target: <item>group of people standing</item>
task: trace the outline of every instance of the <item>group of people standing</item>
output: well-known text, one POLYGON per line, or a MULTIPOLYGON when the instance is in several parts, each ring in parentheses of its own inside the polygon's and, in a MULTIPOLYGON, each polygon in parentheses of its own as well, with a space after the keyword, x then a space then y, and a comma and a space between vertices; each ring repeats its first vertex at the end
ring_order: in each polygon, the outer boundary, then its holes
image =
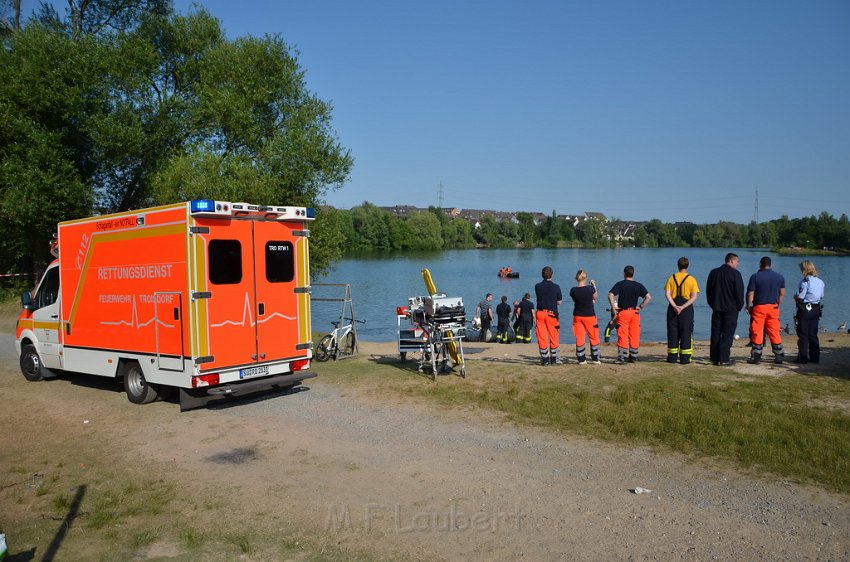
MULTIPOLYGON (((765 339, 769 340, 775 363, 782 364, 785 358, 780 328, 780 306, 786 295, 785 277, 772 269, 772 259, 767 256, 761 257, 758 271, 750 277, 745 292, 742 275, 738 270, 739 258, 735 253, 728 253, 724 264, 710 272, 707 284, 708 303, 712 310, 711 324, 710 359, 713 365, 732 365, 731 349, 740 310, 745 307, 750 317, 750 333, 751 355, 747 363, 758 364, 762 361, 765 339)), ((808 259, 798 264, 803 277, 798 284, 794 297, 796 309, 794 318, 798 340, 798 353, 794 363, 820 363, 820 352, 818 326, 821 314, 825 285, 818 275, 815 265, 808 259)))
MULTIPOLYGON (((739 258, 735 253, 728 253, 724 264, 710 271, 706 284, 707 300, 711 310, 710 360, 714 366, 732 365, 731 350, 740 311, 745 307, 750 316, 751 355, 747 363, 761 363, 766 339, 770 341, 775 363, 784 363, 784 351, 780 330, 779 308, 785 296, 785 281, 782 275, 772 270, 770 256, 761 257, 758 271, 751 276, 745 290, 742 275, 738 270, 739 258)), ((559 344, 560 323, 558 306, 563 302, 561 287, 553 281, 553 269, 547 265, 541 272, 542 280, 535 285, 536 307, 529 293, 511 306, 504 295, 496 309, 497 324, 496 341, 508 344, 511 321, 517 342, 530 343, 532 328, 536 336, 542 365, 561 364, 559 344)), ((694 304, 700 293, 699 282, 688 272, 689 260, 684 256, 677 261, 677 271, 668 278, 664 288, 667 304, 667 362, 689 364, 693 359, 694 304)), ((607 295, 612 317, 611 323, 616 327, 618 365, 638 361, 641 328, 640 313, 653 298, 643 284, 634 280, 635 268, 628 264, 623 270, 623 279, 613 285, 607 295)), ((825 286, 811 260, 806 260, 798 264, 803 275, 794 295, 796 306, 795 322, 798 339, 797 363, 818 363, 820 359, 818 328, 825 286)), ((575 355, 579 364, 600 363, 600 330, 595 308, 598 297, 597 285, 584 269, 579 269, 575 276, 576 284, 569 293, 574 305, 572 327, 575 338, 575 355)), ((493 316, 490 305, 493 297, 489 292, 478 306, 476 313, 481 319, 481 341, 485 341, 493 316)))

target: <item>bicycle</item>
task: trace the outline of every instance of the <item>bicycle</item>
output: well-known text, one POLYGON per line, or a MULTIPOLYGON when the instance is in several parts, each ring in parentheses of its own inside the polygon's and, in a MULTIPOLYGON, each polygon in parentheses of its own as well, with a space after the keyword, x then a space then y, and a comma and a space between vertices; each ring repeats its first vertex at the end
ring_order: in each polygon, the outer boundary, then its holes
MULTIPOLYGON (((320 362, 324 362, 331 358, 337 360, 340 355, 346 356, 354 353, 356 343, 353 328, 353 322, 344 326, 340 326, 341 322, 337 321, 330 322, 335 328, 321 339, 315 350, 315 359, 320 362)), ((355 321, 359 323, 366 324, 365 320, 354 320, 351 318, 344 318, 344 320, 355 321)))

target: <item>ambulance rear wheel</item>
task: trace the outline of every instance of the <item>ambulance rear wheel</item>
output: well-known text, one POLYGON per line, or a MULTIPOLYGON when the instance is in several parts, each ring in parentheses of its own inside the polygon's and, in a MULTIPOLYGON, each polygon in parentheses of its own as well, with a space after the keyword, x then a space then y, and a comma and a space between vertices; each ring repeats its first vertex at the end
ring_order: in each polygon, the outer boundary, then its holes
POLYGON ((155 401, 158 396, 157 388, 147 382, 140 366, 137 362, 126 362, 122 367, 125 390, 129 401, 135 404, 146 404, 155 401))
POLYGON ((43 380, 44 376, 43 365, 34 345, 28 344, 23 347, 21 351, 20 365, 23 376, 29 381, 35 382, 43 380))

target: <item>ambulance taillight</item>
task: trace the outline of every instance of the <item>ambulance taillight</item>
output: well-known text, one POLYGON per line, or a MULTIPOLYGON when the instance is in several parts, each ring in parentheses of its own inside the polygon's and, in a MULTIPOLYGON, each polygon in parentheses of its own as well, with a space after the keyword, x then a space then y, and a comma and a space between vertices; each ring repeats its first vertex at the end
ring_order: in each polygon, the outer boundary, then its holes
POLYGON ((208 374, 196 376, 192 376, 192 387, 196 388, 219 385, 220 381, 220 375, 216 373, 214 374, 208 374))

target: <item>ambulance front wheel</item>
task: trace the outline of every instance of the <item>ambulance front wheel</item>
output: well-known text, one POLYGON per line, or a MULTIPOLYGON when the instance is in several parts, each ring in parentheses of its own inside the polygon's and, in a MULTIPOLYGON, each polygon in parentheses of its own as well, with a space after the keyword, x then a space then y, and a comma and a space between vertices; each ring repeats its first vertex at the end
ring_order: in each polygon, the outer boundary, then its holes
POLYGON ((43 380, 44 376, 43 365, 34 345, 28 344, 23 347, 21 351, 20 361, 20 365, 23 376, 29 381, 35 382, 43 380))
POLYGON ((158 396, 158 392, 156 388, 147 382, 141 368, 137 362, 127 362, 122 365, 122 369, 124 380, 125 391, 129 401, 135 404, 146 404, 155 401, 158 396))

